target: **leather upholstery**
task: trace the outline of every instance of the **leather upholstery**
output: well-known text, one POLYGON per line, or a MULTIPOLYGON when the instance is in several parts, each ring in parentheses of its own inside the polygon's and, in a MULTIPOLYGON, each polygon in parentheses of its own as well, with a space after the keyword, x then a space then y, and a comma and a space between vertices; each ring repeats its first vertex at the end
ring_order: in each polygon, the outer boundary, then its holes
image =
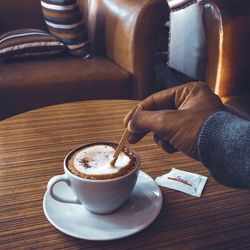
POLYGON ((35 28, 45 30, 47 31, 47 27, 45 23, 40 5, 40 0, 34 0, 30 1, 24 0, 0 0, 0 34, 13 30, 24 28, 35 28))
POLYGON ((210 86, 223 100, 227 100, 227 104, 232 107, 235 106, 235 109, 250 114, 250 107, 246 95, 250 95, 250 67, 248 62, 250 57, 250 0, 221 0, 191 1, 169 0, 171 23, 171 30, 177 27, 177 30, 170 34, 170 53, 169 63, 171 67, 195 79, 207 82, 210 86), (196 32, 190 31, 189 25, 192 25, 196 32), (183 18, 177 19, 182 12, 183 18), (195 16, 195 22, 189 21, 195 16), (240 102, 235 101, 235 95, 240 102))
MULTIPOLYGON (((93 46, 93 49, 99 53, 105 53, 107 57, 119 65, 134 76, 133 92, 136 97, 141 99, 150 94, 154 80, 154 53, 158 32, 167 20, 169 12, 167 2, 164 0, 146 0, 142 1, 120 0, 89 0, 88 15, 88 28, 91 42, 93 46)), ((78 1, 83 4, 86 0, 82 0, 78 1)))
POLYGON ((250 1, 246 0, 241 0, 235 1, 231 0, 225 1, 214 0, 209 2, 205 5, 204 18, 204 23, 207 36, 212 39, 208 42, 208 67, 209 71, 214 73, 207 74, 206 79, 207 82, 215 82, 215 92, 221 96, 233 96, 244 95, 248 93, 250 94, 250 68, 249 64, 250 52, 250 1), (210 79, 211 75, 213 75, 214 79, 210 79))
MULTIPOLYGON (((168 6, 166 0, 77 0, 84 15, 93 51, 93 57, 89 60, 85 61, 65 56, 52 59, 21 61, 13 63, 0 63, 0 119, 28 110, 48 105, 72 101, 102 98, 143 98, 150 94, 154 80, 154 66, 153 57, 158 31, 164 24, 168 18, 168 6)), ((47 29, 43 19, 39 0, 28 1, 24 0, 1 0, 0 5, 0 33, 21 28, 32 28, 47 29)))
POLYGON ((59 57, 48 60, 36 60, 11 63, 11 68, 8 63, 1 65, 0 70, 1 79, 5 80, 4 84, 0 84, 0 100, 1 114, 2 118, 29 110, 32 106, 32 109, 44 106, 61 103, 91 99, 113 99, 117 98, 126 99, 132 99, 132 88, 131 75, 109 60, 105 58, 96 56, 90 60, 83 60, 70 57, 59 57))

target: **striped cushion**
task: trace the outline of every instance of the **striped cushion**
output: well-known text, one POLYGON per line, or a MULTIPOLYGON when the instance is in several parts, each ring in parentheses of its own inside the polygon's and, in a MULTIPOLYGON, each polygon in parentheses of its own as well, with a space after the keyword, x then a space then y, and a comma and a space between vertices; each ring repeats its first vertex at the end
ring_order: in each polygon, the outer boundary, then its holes
POLYGON ((45 21, 48 27, 49 31, 67 46, 71 54, 78 56, 85 57, 89 57, 89 45, 86 31, 84 25, 82 16, 78 5, 76 0, 42 0, 41 3, 42 9, 45 19, 45 21))
POLYGON ((6 60, 27 58, 34 57, 43 57, 56 55, 60 53, 65 50, 65 45, 60 41, 56 38, 44 31, 35 29, 19 29, 21 30, 12 31, 4 34, 0 36, 0 60, 6 60))

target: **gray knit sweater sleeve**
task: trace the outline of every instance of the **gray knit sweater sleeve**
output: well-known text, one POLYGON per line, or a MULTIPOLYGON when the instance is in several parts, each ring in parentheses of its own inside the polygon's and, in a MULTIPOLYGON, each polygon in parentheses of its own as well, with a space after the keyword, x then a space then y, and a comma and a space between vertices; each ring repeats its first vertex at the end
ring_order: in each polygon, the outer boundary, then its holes
POLYGON ((250 121, 244 120, 228 112, 221 111, 213 114, 205 123, 201 131, 199 138, 198 147, 200 158, 204 165, 208 168, 215 179, 222 184, 227 186, 241 188, 250 188, 250 121))

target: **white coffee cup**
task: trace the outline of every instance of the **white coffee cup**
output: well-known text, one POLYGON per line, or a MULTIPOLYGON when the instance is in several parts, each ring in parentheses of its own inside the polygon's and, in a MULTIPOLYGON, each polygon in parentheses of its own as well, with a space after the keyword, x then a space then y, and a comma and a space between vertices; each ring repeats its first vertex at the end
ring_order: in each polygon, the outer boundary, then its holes
POLYGON ((114 211, 120 207, 128 198, 132 192, 137 180, 139 169, 140 162, 139 157, 137 153, 130 149, 129 149, 136 157, 135 163, 135 167, 130 171, 126 174, 116 178, 111 179, 99 180, 88 179, 77 176, 70 172, 66 165, 67 159, 71 154, 78 149, 74 149, 65 157, 64 162, 64 174, 52 177, 48 182, 47 189, 52 198, 60 202, 78 204, 82 204, 90 211, 97 214, 105 214, 110 213, 114 211), (65 197, 62 195, 54 193, 54 186, 59 182, 65 182, 72 190, 76 197, 65 197))

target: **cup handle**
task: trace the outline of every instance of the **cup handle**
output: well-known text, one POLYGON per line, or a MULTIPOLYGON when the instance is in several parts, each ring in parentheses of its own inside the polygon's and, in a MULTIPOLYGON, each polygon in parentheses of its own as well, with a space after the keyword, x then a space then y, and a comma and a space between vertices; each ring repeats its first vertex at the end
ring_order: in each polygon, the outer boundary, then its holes
POLYGON ((49 181, 47 185, 47 189, 52 198, 60 202, 68 203, 81 204, 79 200, 75 197, 76 198, 66 198, 58 195, 54 193, 54 186, 59 182, 64 182, 70 187, 71 187, 71 183, 69 178, 64 174, 65 175, 60 175, 52 177, 49 181))

